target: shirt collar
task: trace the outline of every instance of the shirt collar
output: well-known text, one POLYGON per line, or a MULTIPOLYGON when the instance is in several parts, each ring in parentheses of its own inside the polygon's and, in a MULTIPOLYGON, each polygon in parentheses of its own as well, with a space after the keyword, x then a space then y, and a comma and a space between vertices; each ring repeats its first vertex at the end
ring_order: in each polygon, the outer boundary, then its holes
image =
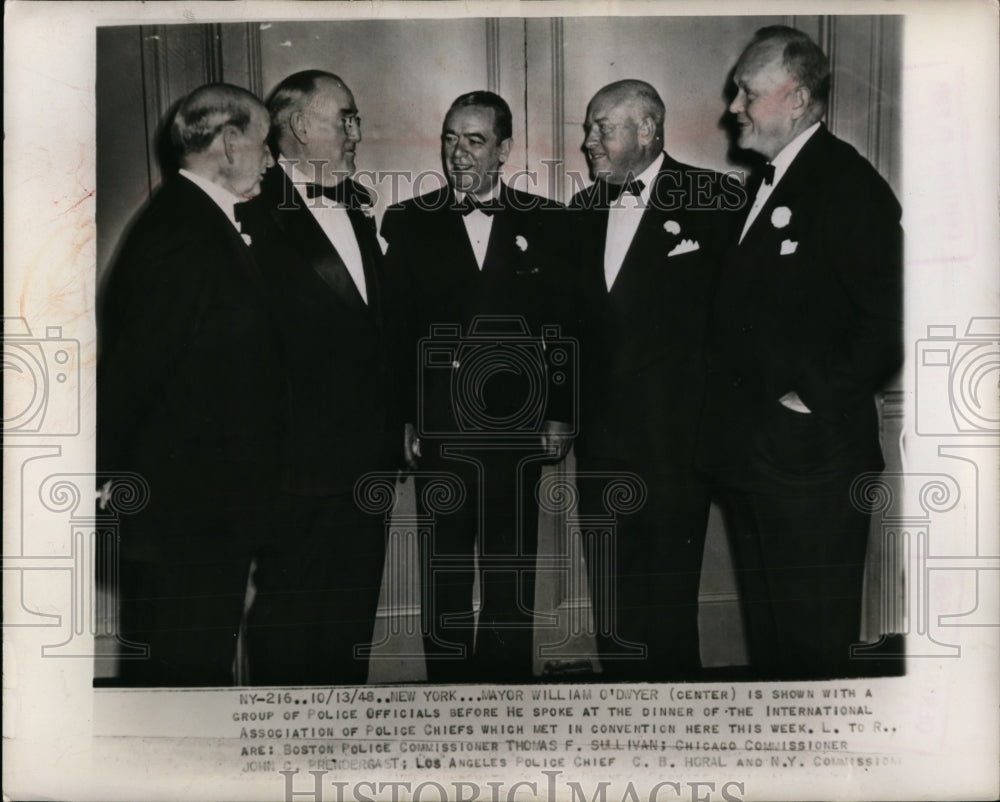
POLYGON ((209 196, 219 207, 239 232, 240 226, 235 217, 234 206, 247 200, 232 193, 223 187, 202 176, 192 172, 185 168, 181 168, 178 173, 193 183, 209 196))
POLYGON ((804 146, 810 137, 819 129, 821 122, 816 122, 797 136, 783 148, 771 162, 775 169, 774 178, 772 186, 778 183, 789 167, 794 159, 804 146))
MULTIPOLYGON (((303 200, 308 202, 309 207, 316 208, 315 201, 308 196, 306 186, 316 184, 315 177, 306 176, 303 171, 299 168, 299 161, 295 159, 287 159, 279 154, 278 163, 303 200)), ((345 177, 341 183, 346 182, 351 177, 345 177)), ((331 208, 336 208, 336 205, 332 205, 331 208)))
POLYGON ((656 176, 659 172, 665 159, 665 154, 661 151, 651 164, 640 174, 635 179, 643 182, 643 189, 640 195, 644 201, 648 201, 651 192, 651 188, 656 176))
MULTIPOLYGON (((639 174, 634 176, 634 180, 642 182, 643 187, 638 197, 641 201, 640 208, 644 208, 648 204, 651 193, 652 185, 664 162, 665 158, 665 153, 661 151, 655 159, 639 174)), ((617 208, 616 204, 611 205, 617 208)))

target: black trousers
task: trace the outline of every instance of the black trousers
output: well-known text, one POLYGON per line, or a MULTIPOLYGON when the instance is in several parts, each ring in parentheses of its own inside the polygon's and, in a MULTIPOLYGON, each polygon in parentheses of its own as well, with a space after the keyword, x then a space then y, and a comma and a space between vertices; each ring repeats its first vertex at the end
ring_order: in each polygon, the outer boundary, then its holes
POLYGON ((849 647, 859 639, 864 569, 871 515, 855 508, 850 502, 851 473, 819 485, 778 488, 773 492, 745 492, 723 487, 718 493, 729 533, 747 630, 749 651, 756 676, 761 679, 831 678, 863 675, 865 666, 850 659, 849 647))
POLYGON ((698 624, 698 596, 710 500, 707 486, 691 472, 655 470, 623 461, 581 460, 580 469, 592 475, 578 477, 581 519, 602 678, 611 681, 669 681, 697 679, 701 670, 698 624), (637 510, 628 502, 624 511, 608 510, 616 494, 606 492, 614 474, 639 477, 647 499, 637 510))
POLYGON ((120 607, 118 634, 129 643, 148 647, 148 658, 126 657, 120 663, 119 684, 132 687, 216 687, 233 685, 236 643, 244 606, 251 555, 249 551, 227 557, 202 557, 196 545, 184 550, 188 555, 171 562, 139 560, 124 560, 121 565, 119 589, 120 607))
POLYGON ((255 577, 257 594, 248 616, 247 648, 251 683, 257 685, 298 685, 363 684, 367 681, 368 659, 363 650, 371 645, 385 558, 385 536, 383 519, 358 510, 351 493, 334 496, 286 496, 277 526, 279 540, 261 553, 255 577))
POLYGON ((432 522, 429 537, 421 538, 422 588, 422 627, 428 681, 441 683, 530 681, 533 677, 534 597, 538 528, 538 508, 534 490, 541 473, 540 447, 479 449, 474 447, 454 446, 462 457, 453 459, 441 455, 441 443, 424 442, 427 470, 416 475, 418 510, 432 522), (444 506, 434 501, 435 480, 427 471, 451 475, 461 489, 462 503, 444 506), (480 607, 477 628, 473 607, 473 594, 477 571, 480 584, 480 607))

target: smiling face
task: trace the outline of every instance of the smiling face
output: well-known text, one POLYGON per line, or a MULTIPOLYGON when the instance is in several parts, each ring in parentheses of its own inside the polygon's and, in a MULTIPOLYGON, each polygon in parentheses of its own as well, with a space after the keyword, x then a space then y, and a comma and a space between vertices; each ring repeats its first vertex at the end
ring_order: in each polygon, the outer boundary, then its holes
POLYGON ((228 155, 226 167, 223 173, 223 186, 237 196, 251 198, 259 194, 261 181, 265 172, 274 162, 267 144, 269 125, 269 118, 264 108, 255 106, 252 111, 250 120, 245 131, 240 131, 233 126, 222 132, 228 155))
POLYGON ((499 140, 494 129, 495 113, 491 107, 465 106, 452 109, 445 119, 441 139, 441 150, 443 166, 450 186, 457 191, 487 198, 500 176, 501 167, 509 156, 512 143, 510 138, 499 140))
POLYGON ((338 81, 328 78, 321 78, 316 81, 315 89, 301 113, 301 118, 305 140, 302 146, 302 155, 306 161, 320 163, 321 175, 317 176, 318 182, 326 186, 332 186, 354 174, 356 145, 362 140, 358 112, 353 95, 347 87, 338 81))
POLYGON ((799 123, 805 110, 804 89, 798 80, 787 71, 782 62, 781 51, 775 47, 755 46, 747 50, 740 59, 735 69, 733 78, 737 93, 729 107, 739 127, 738 145, 742 148, 754 151, 771 160, 797 135, 802 127, 799 123))
POLYGON ((585 134, 584 149, 592 179, 602 178, 613 184, 622 184, 631 176, 640 174, 651 161, 650 155, 651 129, 648 121, 644 119, 636 102, 613 93, 597 93, 588 107, 586 120, 584 126, 585 134))

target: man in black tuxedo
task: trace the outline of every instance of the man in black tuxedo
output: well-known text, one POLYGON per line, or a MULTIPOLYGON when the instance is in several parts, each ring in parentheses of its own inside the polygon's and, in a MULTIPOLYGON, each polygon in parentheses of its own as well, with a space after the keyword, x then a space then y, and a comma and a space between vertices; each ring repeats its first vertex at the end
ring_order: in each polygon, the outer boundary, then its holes
POLYGON ((736 95, 729 108, 739 129, 739 146, 766 158, 765 177, 751 184, 749 209, 735 229, 724 263, 710 324, 710 375, 702 428, 700 459, 716 480, 729 525, 755 670, 764 678, 834 677, 858 673, 849 660, 849 646, 858 639, 869 516, 852 505, 850 488, 857 475, 883 467, 874 395, 901 365, 902 242, 899 205, 885 181, 852 147, 834 137, 821 122, 826 110, 830 71, 826 56, 805 34, 782 25, 759 30, 740 58, 734 72, 736 95))
POLYGON ((236 638, 243 610, 250 560, 268 534, 278 476, 275 472, 284 390, 278 347, 264 281, 236 222, 234 207, 259 192, 262 175, 273 162, 266 144, 269 118, 262 103, 244 89, 218 84, 195 89, 179 106, 170 129, 181 167, 179 174, 168 177, 129 231, 105 287, 99 331, 102 349, 98 367, 98 468, 100 473, 137 472, 149 482, 150 502, 141 513, 122 519, 120 633, 127 641, 149 645, 149 659, 122 661, 121 683, 143 686, 232 685, 236 638))
POLYGON ((511 188, 499 179, 512 144, 512 116, 507 103, 493 92, 477 91, 458 97, 445 116, 440 147, 448 186, 388 209, 381 232, 388 244, 387 261, 409 297, 410 332, 400 356, 401 373, 407 377, 405 459, 417 473, 418 501, 423 512, 436 515, 432 540, 422 542, 424 595, 423 626, 428 678, 433 681, 524 681, 532 679, 535 568, 538 514, 535 490, 543 460, 561 460, 569 446, 572 364, 547 364, 572 352, 560 338, 554 277, 561 209, 556 203, 511 188), (464 499, 456 510, 436 511, 421 494, 432 491, 432 473, 451 473, 461 484, 464 499), (481 601, 477 630, 473 613, 474 553, 477 543, 481 601))
POLYGON ((623 80, 601 88, 588 105, 583 146, 595 183, 571 199, 579 248, 577 287, 580 325, 582 412, 577 449, 582 514, 599 517, 607 513, 604 483, 618 473, 638 477, 644 490, 644 504, 619 512, 612 544, 588 547, 588 564, 603 677, 612 680, 664 681, 695 677, 700 669, 698 634, 698 592, 709 505, 708 489, 694 471, 695 427, 703 382, 704 326, 716 264, 715 249, 721 209, 740 200, 730 187, 726 196, 719 175, 674 161, 663 149, 664 104, 653 87, 639 80, 623 80))
POLYGON ((394 468, 393 451, 403 437, 390 424, 390 382, 381 255, 368 193, 353 180, 356 147, 362 138, 355 98, 341 79, 330 73, 312 70, 290 75, 275 88, 268 102, 279 163, 265 175, 260 195, 244 212, 256 256, 273 295, 291 383, 291 402, 284 460, 283 503, 278 540, 261 561, 255 576, 257 595, 249 617, 248 648, 251 681, 255 684, 364 684, 369 663, 362 649, 371 643, 385 554, 383 521, 360 510, 353 497, 355 482, 367 472, 394 468))

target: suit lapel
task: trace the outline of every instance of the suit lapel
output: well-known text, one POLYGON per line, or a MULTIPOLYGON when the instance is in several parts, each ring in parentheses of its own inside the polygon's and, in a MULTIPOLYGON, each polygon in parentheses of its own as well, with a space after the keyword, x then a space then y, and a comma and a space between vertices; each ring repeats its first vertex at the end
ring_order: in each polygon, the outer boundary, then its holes
MULTIPOLYGON (((680 171, 680 166, 664 153, 664 160, 650 190, 650 197, 631 242, 625 254, 621 267, 610 292, 620 291, 621 286, 627 284, 630 275, 643 268, 656 263, 648 258, 648 254, 655 252, 660 224, 665 214, 664 210, 655 207, 654 202, 658 196, 657 185, 668 170, 680 171)), ((603 228, 606 237, 607 221, 603 228)), ((668 192, 663 197, 673 197, 668 192)), ((604 248, 602 242, 602 265, 604 248)), ((607 212, 605 212, 605 222, 607 219, 607 212)))
POLYGON ((506 185, 501 183, 499 198, 503 209, 494 214, 486 253, 484 259, 482 272, 486 274, 499 270, 510 270, 510 248, 517 234, 516 230, 516 213, 511 210, 515 207, 511 204, 506 185))
POLYGON ((248 246, 230 220, 214 201, 199 188, 181 175, 173 179, 179 203, 179 211, 186 214, 193 210, 209 219, 217 219, 217 223, 214 227, 227 241, 232 251, 237 257, 235 261, 257 290, 267 292, 263 276, 248 246))
POLYGON ((373 222, 359 209, 352 208, 347 211, 361 253, 363 270, 365 281, 368 307, 376 317, 377 322, 381 325, 381 290, 379 273, 376 267, 381 257, 381 250, 378 244, 373 222))
MULTIPOLYGON (((817 167, 821 167, 823 160, 823 153, 831 136, 823 124, 800 150, 754 220, 738 248, 750 248, 772 229, 770 218, 776 208, 784 206, 794 209, 798 198, 808 191, 815 181, 820 180, 820 176, 813 175, 817 167)), ((759 178, 755 183, 759 189, 759 178)))
MULTIPOLYGON (((289 242, 294 243, 312 269, 340 298, 351 306, 360 309, 367 308, 341 257, 282 169, 276 166, 271 172, 275 179, 269 188, 273 194, 268 208, 276 225, 282 230, 289 242)), ((358 237, 360 247, 362 238, 358 237)))

